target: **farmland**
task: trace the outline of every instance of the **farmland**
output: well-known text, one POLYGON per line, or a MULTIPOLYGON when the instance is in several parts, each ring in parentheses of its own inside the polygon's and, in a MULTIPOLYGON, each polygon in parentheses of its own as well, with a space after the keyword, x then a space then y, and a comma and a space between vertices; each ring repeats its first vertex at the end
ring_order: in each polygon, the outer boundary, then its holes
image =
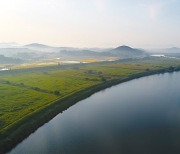
MULTIPOLYGON (((18 141, 14 141, 14 137, 20 136, 25 129, 27 132, 25 136, 32 131, 28 131, 33 125, 39 126, 38 122, 43 119, 41 124, 45 122, 44 118, 49 116, 51 118, 57 114, 70 106, 73 101, 72 105, 82 99, 97 91, 115 84, 142 76, 170 71, 175 71, 180 69, 180 60, 176 59, 156 58, 146 58, 142 60, 133 60, 109 62, 104 62, 88 64, 81 64, 43 67, 37 68, 10 70, 11 71, 0 72, 0 140, 0 147, 9 143, 17 144, 14 142, 19 142, 22 138, 18 139, 18 141), (66 103, 70 104, 67 106, 64 104, 66 103), (54 112, 54 108, 56 108, 56 112, 54 112), (18 130, 13 129, 18 127, 18 130), (84 90, 86 93, 82 94, 84 90), (32 122, 32 117, 34 118, 32 122)), ((38 127, 34 126, 32 129, 36 129, 38 127)), ((8 149, 9 147, 4 146, 8 149)))

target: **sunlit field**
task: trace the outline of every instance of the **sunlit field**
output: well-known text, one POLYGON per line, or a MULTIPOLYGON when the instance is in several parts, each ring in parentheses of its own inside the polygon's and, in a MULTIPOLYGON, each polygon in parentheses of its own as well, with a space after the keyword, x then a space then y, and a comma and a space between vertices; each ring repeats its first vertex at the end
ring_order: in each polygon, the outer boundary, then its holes
POLYGON ((5 72, 1 72, 0 77, 0 95, 1 99, 0 104, 0 131, 10 126, 15 123, 19 120, 40 109, 46 107, 47 104, 52 104, 61 99, 65 97, 92 86, 96 85, 110 81, 117 80, 117 79, 122 80, 134 75, 145 72, 149 72, 155 70, 168 69, 172 69, 180 66, 180 60, 156 59, 146 59, 142 61, 135 60, 137 61, 120 62, 122 61, 87 64, 72 65, 61 67, 62 66, 54 67, 43 67, 35 69, 26 69, 16 70, 5 72))

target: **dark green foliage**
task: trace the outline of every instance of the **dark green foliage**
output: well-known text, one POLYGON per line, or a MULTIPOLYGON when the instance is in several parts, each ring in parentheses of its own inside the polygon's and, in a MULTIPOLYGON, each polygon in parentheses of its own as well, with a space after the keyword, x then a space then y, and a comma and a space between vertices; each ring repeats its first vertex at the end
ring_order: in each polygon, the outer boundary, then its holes
POLYGON ((55 95, 60 96, 60 92, 56 90, 54 92, 55 95))
POLYGON ((24 86, 24 83, 20 83, 21 86, 24 86))
POLYGON ((173 71, 175 68, 176 67, 170 66, 169 69, 171 71, 173 71))
POLYGON ((36 87, 31 88, 35 90, 37 91, 40 91, 40 88, 36 87))
POLYGON ((105 77, 102 76, 101 79, 101 81, 105 82, 106 81, 107 81, 105 77))

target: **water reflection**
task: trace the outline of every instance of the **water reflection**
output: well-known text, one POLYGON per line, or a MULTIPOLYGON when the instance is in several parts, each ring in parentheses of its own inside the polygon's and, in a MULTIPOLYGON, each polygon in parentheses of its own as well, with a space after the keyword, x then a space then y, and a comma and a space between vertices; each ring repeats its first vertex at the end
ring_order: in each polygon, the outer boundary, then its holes
POLYGON ((85 100, 81 101, 61 114, 57 116, 52 120, 37 130, 36 132, 26 139, 13 150, 11 152, 12 154, 17 153, 80 153, 130 153, 132 154, 137 153, 153 153, 164 153, 171 154, 180 153, 180 94, 179 96, 180 88, 179 84, 180 82, 180 72, 168 74, 156 75, 142 78, 134 80, 118 85, 97 93, 85 100))

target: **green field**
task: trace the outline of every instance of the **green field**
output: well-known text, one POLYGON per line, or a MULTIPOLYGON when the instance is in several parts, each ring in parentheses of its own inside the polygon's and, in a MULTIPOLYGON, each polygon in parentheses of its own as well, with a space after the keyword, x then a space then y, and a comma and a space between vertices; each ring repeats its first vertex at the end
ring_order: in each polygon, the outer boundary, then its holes
MULTIPOLYGON (((61 105, 61 101, 80 91, 82 92, 83 89, 87 89, 94 86, 108 83, 112 81, 118 80, 118 82, 128 79, 135 78, 136 75, 140 74, 140 76, 148 75, 148 73, 153 74, 160 72, 165 72, 170 71, 179 70, 180 66, 180 60, 176 59, 154 58, 148 58, 141 60, 131 60, 123 61, 107 62, 88 64, 80 64, 64 66, 55 66, 29 69, 13 70, 5 72, 0 72, 0 138, 0 147, 8 141, 11 141, 11 136, 17 131, 12 129, 17 126, 22 132, 28 125, 27 123, 25 127, 21 128, 22 123, 23 119, 30 117, 38 113, 53 104, 58 103, 59 107, 61 105)), ((36 123, 36 119, 30 124, 36 123)), ((38 119, 38 116, 35 117, 38 119)))

